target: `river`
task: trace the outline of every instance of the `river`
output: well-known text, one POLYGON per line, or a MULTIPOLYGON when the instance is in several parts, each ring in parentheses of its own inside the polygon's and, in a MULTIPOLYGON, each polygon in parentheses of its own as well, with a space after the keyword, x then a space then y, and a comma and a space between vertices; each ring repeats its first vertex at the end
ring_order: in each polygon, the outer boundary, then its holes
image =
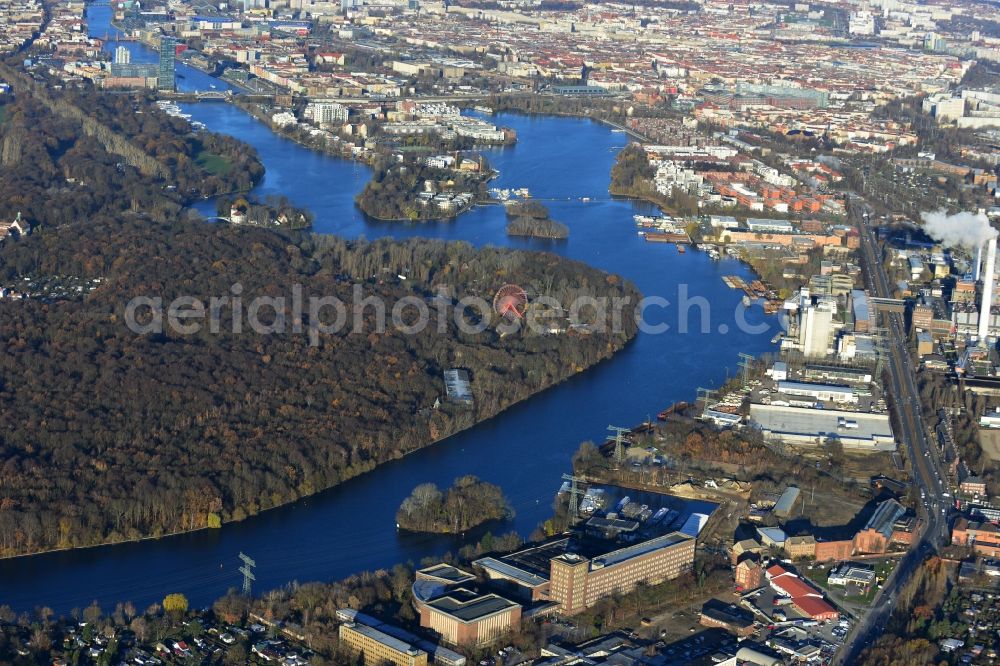
MULTIPOLYGON (((503 207, 480 206, 453 221, 415 225, 371 223, 352 204, 370 174, 364 165, 314 153, 282 138, 238 108, 224 103, 185 104, 184 110, 212 130, 232 135, 256 147, 267 171, 255 195, 281 194, 316 213, 315 231, 351 237, 430 237, 554 252, 630 278, 644 294, 664 296, 673 306, 653 309, 651 323, 668 322, 671 330, 662 334, 644 333, 615 357, 467 431, 317 495, 222 528, 155 540, 0 560, 0 602, 25 611, 45 604, 61 614, 96 600, 108 611, 117 601, 132 600, 140 609, 172 592, 183 592, 195 606, 203 606, 240 583, 237 555, 241 550, 256 560, 257 593, 294 581, 325 580, 456 550, 463 543, 457 538, 397 533, 393 520, 398 505, 416 484, 430 481, 446 487, 459 475, 473 474, 503 487, 517 514, 509 524, 491 526, 496 533, 515 529, 525 537, 550 514, 553 498, 580 442, 605 438, 609 424, 631 426, 676 401, 693 399, 698 387, 717 387, 736 372, 739 352, 758 354, 774 350, 770 340, 779 329, 777 320, 752 307, 745 317, 765 330, 754 334, 740 330, 736 316, 742 294, 724 286, 722 275, 750 276, 748 270, 735 260, 714 261, 695 249, 681 255, 673 245, 647 243, 638 236, 631 216, 651 209, 642 203, 608 197, 609 168, 628 139, 593 120, 501 114, 495 122, 516 129, 519 139, 515 147, 486 151, 500 175, 494 186, 527 188, 550 207, 553 218, 570 226, 570 239, 556 243, 506 237, 503 207), (700 330, 701 308, 691 306, 688 317, 680 316, 678 304, 681 289, 711 305, 710 327, 700 330)), ((203 89, 216 80, 188 67, 180 88, 203 89)), ((102 35, 108 30, 96 20, 107 8, 91 8, 91 34, 102 35)), ((706 509, 704 502, 685 503, 687 513, 706 509)), ((151 58, 148 49, 131 42, 132 52, 151 58)), ((215 207, 208 201, 201 207, 210 213, 215 207)))

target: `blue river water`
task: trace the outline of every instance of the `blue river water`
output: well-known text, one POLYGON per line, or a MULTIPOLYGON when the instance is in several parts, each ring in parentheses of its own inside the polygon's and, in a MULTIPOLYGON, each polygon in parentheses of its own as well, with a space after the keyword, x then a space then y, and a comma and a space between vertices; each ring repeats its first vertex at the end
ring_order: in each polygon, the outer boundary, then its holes
MULTIPOLYGON (((570 239, 556 243, 506 237, 503 207, 480 206, 452 221, 420 224, 371 223, 356 209, 353 200, 370 175, 366 166, 309 151, 280 136, 236 107, 218 102, 184 105, 185 111, 214 131, 232 135, 257 148, 267 172, 255 195, 281 194, 316 213, 315 231, 351 237, 430 237, 554 252, 630 278, 646 296, 661 296, 672 305, 650 309, 649 323, 667 323, 671 328, 663 334, 644 333, 613 358, 469 430, 315 496, 218 529, 153 540, 0 561, 0 602, 24 611, 46 604, 60 614, 97 600, 107 611, 118 601, 130 600, 141 608, 173 592, 184 592, 194 605, 205 605, 240 583, 237 554, 242 551, 256 559, 257 592, 295 581, 327 580, 455 550, 464 543, 458 538, 400 533, 395 529, 394 512, 415 484, 431 481, 445 487, 460 475, 473 474, 503 487, 517 514, 509 524, 490 526, 495 533, 515 529, 525 537, 550 514, 554 495, 581 441, 604 439, 609 424, 633 426, 677 400, 692 400, 698 387, 717 387, 736 371, 739 352, 758 354, 774 350, 770 340, 779 329, 778 320, 754 306, 745 312, 745 321, 759 326, 757 333, 741 330, 741 293, 725 287, 722 275, 750 276, 745 266, 733 260, 714 261, 694 248, 682 255, 674 245, 647 243, 637 235, 632 215, 652 211, 647 205, 607 195, 610 168, 627 138, 598 123, 580 119, 500 115, 494 121, 517 130, 517 146, 487 151, 488 160, 500 171, 497 187, 527 187, 549 206, 553 217, 570 226, 570 239), (701 317, 707 306, 710 325, 702 331, 701 317), (683 299, 703 299, 683 311, 683 299)), ((216 79, 186 67, 182 89, 204 89, 216 79)), ((91 13, 91 34, 106 33, 91 13)), ((706 508, 702 503, 690 502, 688 513, 706 508)), ((146 58, 149 52, 133 42, 130 46, 146 58)), ((211 201, 200 207, 212 215, 211 201)))

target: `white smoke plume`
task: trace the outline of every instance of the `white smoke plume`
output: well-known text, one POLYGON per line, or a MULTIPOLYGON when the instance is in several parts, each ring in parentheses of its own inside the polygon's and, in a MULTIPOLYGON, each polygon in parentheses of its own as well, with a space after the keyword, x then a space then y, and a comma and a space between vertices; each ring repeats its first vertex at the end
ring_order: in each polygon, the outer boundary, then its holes
POLYGON ((924 229, 929 235, 947 247, 961 247, 972 249, 982 246, 989 240, 998 236, 997 231, 990 226, 987 216, 981 213, 977 214, 966 212, 962 212, 952 215, 943 210, 923 214, 924 229))

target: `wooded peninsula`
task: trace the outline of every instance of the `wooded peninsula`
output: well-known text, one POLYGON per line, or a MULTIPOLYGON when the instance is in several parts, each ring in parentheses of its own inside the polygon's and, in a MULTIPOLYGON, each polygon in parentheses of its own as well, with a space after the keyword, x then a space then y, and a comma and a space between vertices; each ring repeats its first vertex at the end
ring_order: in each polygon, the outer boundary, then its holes
MULTIPOLYGON (((93 545, 217 526, 316 493, 490 417, 614 354, 636 334, 633 317, 623 317, 624 329, 613 329, 614 313, 583 313, 592 319, 561 334, 497 333, 498 316, 457 305, 461 297, 478 297, 489 303, 499 286, 514 281, 532 295, 547 295, 567 306, 578 296, 639 299, 635 287, 617 277, 557 256, 424 240, 357 242, 299 232, 207 224, 184 206, 193 198, 185 170, 201 168, 186 156, 207 147, 230 160, 244 159, 251 172, 259 164, 251 148, 207 133, 181 134, 183 128, 159 116, 114 124, 95 109, 100 127, 88 134, 81 119, 23 89, 4 110, 0 133, 4 169, 0 173, 0 216, 7 220, 20 209, 35 231, 0 247, 0 286, 30 294, 22 299, 0 298, 0 327, 5 332, 0 377, 0 556, 93 545), (292 299, 299 288, 304 297, 330 297, 351 305, 357 292, 386 304, 387 313, 402 298, 429 306, 429 324, 417 333, 379 325, 379 307, 358 308, 349 325, 311 341, 308 331, 316 319, 302 312, 280 320, 269 306, 257 314, 267 333, 241 329, 232 299, 215 326, 187 334, 166 325, 158 332, 136 333, 126 325, 132 298, 162 299, 164 308, 182 295, 207 303, 213 298, 292 299), (449 400, 442 375, 454 367, 469 375, 472 402, 449 400), (60 297, 32 297, 28 286, 42 281, 91 286, 60 297)), ((222 175, 213 190, 245 185, 222 175)), ((143 111, 156 115, 156 108, 140 100, 143 111)), ((203 177, 198 195, 213 181, 203 177)), ((415 305, 403 317, 411 323, 415 305)))

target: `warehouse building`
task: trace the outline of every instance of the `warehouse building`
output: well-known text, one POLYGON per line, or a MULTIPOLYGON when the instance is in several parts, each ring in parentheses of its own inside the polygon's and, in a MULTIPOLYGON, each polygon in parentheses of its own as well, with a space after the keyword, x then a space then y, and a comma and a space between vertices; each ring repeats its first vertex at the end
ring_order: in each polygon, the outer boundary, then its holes
POLYGON ((797 502, 800 495, 800 489, 794 486, 789 486, 783 492, 775 504, 772 510, 775 516, 786 520, 791 514, 797 502))
POLYGON ((834 620, 839 617, 839 612, 824 599, 822 593, 817 590, 797 575, 776 564, 769 567, 766 572, 770 585, 778 594, 791 599, 792 605, 799 613, 817 621, 834 620))
POLYGON ((858 394, 856 390, 848 386, 789 381, 778 381, 777 386, 777 391, 788 396, 808 397, 818 401, 846 404, 856 404, 858 400, 858 394))
POLYGON ((753 634, 755 629, 755 621, 753 613, 734 604, 724 602, 714 598, 706 602, 702 607, 699 622, 703 626, 720 628, 741 637, 745 637, 753 634))
POLYGON ((876 413, 835 410, 821 410, 779 405, 752 404, 750 408, 751 424, 761 430, 765 438, 793 445, 822 446, 831 439, 841 442, 844 448, 859 451, 894 451, 895 443, 888 415, 876 413))

